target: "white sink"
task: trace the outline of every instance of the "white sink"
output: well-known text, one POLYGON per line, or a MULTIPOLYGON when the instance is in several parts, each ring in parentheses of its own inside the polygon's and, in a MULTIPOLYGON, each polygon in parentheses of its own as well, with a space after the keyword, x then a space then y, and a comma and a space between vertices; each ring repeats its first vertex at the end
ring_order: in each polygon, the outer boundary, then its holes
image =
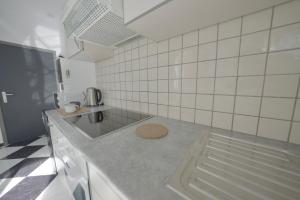
POLYGON ((207 132, 192 146, 186 158, 169 182, 169 187, 186 199, 197 200, 207 199, 224 200, 258 200, 277 199, 279 200, 290 199, 300 200, 300 156, 281 149, 277 149, 271 146, 259 144, 255 142, 227 136, 211 132, 207 132))

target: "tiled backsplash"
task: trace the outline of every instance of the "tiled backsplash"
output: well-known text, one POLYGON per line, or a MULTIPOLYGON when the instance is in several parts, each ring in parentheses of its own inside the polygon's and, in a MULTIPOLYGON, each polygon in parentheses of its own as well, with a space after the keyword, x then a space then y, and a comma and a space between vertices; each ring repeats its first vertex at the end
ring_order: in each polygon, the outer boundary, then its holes
POLYGON ((300 101, 299 86, 300 64, 300 1, 292 1, 292 2, 258 12, 172 38, 157 43, 145 38, 137 39, 115 50, 113 58, 97 64, 96 70, 98 87, 102 89, 105 103, 111 105, 152 114, 206 125, 296 143, 300 144, 300 101))

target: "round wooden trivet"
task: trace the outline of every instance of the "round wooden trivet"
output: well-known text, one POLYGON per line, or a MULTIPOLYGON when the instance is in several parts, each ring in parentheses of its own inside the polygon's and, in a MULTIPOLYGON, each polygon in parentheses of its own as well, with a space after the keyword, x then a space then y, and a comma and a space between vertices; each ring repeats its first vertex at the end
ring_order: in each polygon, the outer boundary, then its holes
POLYGON ((141 137, 145 139, 158 139, 164 137, 168 134, 168 129, 164 126, 160 124, 150 123, 139 126, 136 130, 136 134, 141 137))

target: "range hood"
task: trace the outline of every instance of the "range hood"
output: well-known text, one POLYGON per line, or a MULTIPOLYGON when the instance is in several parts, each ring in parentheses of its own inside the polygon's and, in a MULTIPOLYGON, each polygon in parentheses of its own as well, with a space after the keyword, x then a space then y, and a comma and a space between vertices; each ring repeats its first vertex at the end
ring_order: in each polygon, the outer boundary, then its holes
POLYGON ((76 37, 78 40, 87 41, 98 44, 108 47, 113 47, 127 40, 136 36, 136 33, 126 28, 124 24, 123 13, 123 0, 71 0, 72 3, 68 3, 69 7, 66 12, 62 20, 67 38, 72 38, 76 37))

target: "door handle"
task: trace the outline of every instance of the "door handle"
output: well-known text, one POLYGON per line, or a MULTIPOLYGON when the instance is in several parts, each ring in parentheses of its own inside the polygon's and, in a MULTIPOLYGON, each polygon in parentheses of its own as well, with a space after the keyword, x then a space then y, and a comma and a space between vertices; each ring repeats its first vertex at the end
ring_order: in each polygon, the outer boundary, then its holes
POLYGON ((15 94, 7 93, 4 91, 1 92, 2 94, 3 103, 8 103, 7 96, 12 96, 15 94))

